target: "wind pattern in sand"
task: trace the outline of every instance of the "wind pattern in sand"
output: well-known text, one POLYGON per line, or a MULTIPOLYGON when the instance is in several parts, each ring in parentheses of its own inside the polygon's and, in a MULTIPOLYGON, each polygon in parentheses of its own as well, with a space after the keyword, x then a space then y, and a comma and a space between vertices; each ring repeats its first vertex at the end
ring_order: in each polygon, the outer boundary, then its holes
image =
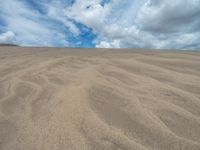
POLYGON ((134 50, 76 49, 36 48, 2 47, 0 49, 0 149, 5 150, 110 150, 200 150, 200 53, 196 52, 156 51, 134 50))

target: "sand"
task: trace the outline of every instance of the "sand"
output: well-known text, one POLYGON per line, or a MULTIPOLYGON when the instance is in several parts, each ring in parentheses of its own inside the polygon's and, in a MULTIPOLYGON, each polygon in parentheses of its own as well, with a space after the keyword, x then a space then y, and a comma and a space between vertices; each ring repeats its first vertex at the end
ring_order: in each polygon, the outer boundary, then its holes
POLYGON ((145 50, 73 49, 43 48, 31 48, 9 47, 5 46, 0 48, 0 150, 200 150, 200 52, 184 51, 166 51, 145 50))

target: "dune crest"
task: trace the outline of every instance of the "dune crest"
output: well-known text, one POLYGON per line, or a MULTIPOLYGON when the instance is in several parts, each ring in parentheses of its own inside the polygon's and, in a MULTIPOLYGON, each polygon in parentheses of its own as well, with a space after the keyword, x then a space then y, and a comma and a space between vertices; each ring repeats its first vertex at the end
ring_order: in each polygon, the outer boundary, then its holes
POLYGON ((200 150, 200 52, 137 50, 117 50, 95 49, 74 49, 40 48, 0 47, 0 149, 5 150, 40 150, 57 150, 61 149, 78 150, 200 150))

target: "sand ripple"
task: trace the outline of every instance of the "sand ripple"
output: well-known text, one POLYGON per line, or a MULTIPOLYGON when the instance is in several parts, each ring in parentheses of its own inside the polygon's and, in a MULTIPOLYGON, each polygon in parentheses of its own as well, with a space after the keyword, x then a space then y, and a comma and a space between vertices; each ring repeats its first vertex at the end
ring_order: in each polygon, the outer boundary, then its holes
POLYGON ((120 50, 69 49, 33 48, 1 47, 0 50, 1 59, 0 60, 0 149, 3 150, 54 150, 59 149, 82 150, 200 150, 200 53, 196 52, 164 52, 120 50))

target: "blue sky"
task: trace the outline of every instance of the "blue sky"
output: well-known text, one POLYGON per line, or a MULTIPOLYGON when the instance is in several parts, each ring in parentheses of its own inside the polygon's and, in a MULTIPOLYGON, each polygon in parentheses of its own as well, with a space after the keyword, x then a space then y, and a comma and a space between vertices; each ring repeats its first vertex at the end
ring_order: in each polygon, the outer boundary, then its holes
POLYGON ((12 43, 24 46, 45 46, 68 47, 91 47, 114 48, 149 48, 182 49, 200 49, 200 0, 122 0, 42 0, 2 0, 0 3, 0 43, 12 43))

